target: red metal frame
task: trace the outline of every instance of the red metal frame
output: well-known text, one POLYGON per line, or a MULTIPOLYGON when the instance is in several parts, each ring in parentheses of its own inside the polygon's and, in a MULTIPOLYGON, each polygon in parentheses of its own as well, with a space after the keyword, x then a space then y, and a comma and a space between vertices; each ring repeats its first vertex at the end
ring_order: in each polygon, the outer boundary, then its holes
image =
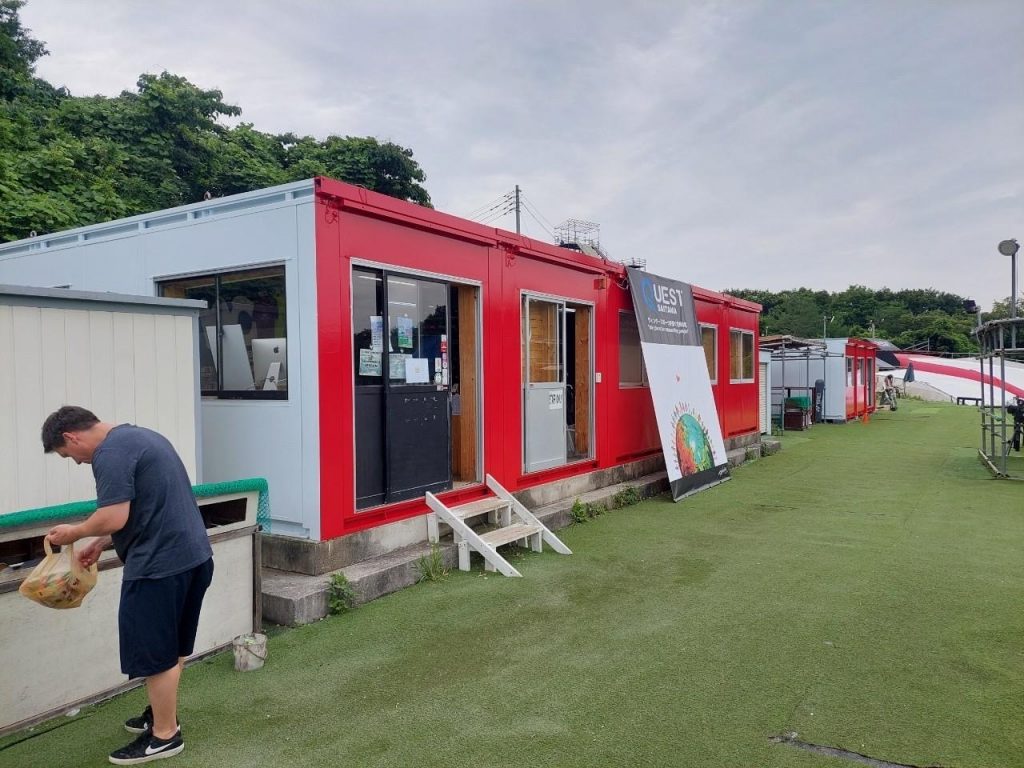
POLYGON ((856 338, 849 338, 846 343, 844 353, 847 359, 852 360, 852 383, 846 385, 846 420, 856 419, 876 411, 875 398, 871 397, 875 373, 875 365, 877 345, 869 340, 856 338))
MULTIPOLYGON (((352 262, 370 263, 401 270, 441 275, 481 286, 484 470, 511 491, 657 454, 660 447, 650 393, 647 388, 619 388, 618 310, 633 310, 622 265, 482 225, 325 178, 316 179, 315 230, 320 402, 321 539, 327 539, 426 513, 424 501, 413 500, 359 512, 355 512, 353 407, 354 401, 350 284, 352 262), (602 374, 602 382, 595 385, 593 459, 525 476, 522 470, 520 303, 523 291, 556 296, 593 306, 594 370, 602 374)), ((718 325, 718 384, 713 388, 725 438, 758 433, 758 305, 694 286, 698 321, 718 325), (754 381, 740 384, 729 383, 729 327, 754 333, 754 381)), ((442 499, 460 503, 483 495, 482 484, 443 494, 442 499)))

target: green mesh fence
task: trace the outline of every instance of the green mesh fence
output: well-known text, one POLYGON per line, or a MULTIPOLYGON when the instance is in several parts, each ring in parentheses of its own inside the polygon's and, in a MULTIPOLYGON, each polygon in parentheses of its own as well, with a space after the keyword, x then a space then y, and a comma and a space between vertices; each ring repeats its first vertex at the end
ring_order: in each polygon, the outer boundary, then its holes
MULTIPOLYGON (((268 482, 263 478, 249 478, 232 481, 202 484, 193 486, 193 491, 196 498, 206 498, 225 494, 255 491, 259 492, 257 511, 257 523, 265 532, 270 530, 270 507, 268 482)), ((0 515, 0 528, 23 526, 89 515, 96 509, 96 501, 92 500, 75 502, 52 506, 26 510, 0 515)))

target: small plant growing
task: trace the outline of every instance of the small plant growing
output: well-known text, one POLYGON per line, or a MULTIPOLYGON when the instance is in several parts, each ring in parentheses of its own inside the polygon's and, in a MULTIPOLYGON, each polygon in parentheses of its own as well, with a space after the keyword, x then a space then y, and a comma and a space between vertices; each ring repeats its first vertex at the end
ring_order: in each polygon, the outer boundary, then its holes
POLYGON ((587 521, 591 515, 589 513, 589 504, 586 504, 577 498, 574 502, 570 511, 574 523, 583 523, 587 521))
POLYGON ((418 581, 439 581, 447 577, 449 573, 449 569, 445 564, 442 549, 436 544, 431 544, 430 554, 420 557, 416 564, 416 567, 419 573, 418 581))
POLYGON ((339 572, 331 575, 328 586, 328 607, 330 615, 338 615, 352 609, 354 605, 355 595, 354 589, 344 573, 339 572))
POLYGON ((614 495, 613 504, 616 509, 637 504, 642 500, 639 492, 637 488, 633 486, 628 486, 614 495))
POLYGON ((574 503, 570 511, 574 523, 582 523, 598 516, 604 511, 604 507, 595 504, 582 502, 578 497, 574 503))

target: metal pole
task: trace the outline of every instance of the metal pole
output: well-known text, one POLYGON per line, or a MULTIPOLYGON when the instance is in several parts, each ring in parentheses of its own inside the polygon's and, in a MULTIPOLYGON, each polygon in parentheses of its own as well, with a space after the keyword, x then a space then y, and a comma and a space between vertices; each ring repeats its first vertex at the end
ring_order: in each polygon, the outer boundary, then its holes
MULTIPOLYGON (((1011 278, 1010 317, 1013 322, 1017 319, 1017 266, 1016 262, 1017 254, 1015 250, 1011 257, 1011 278)), ((1017 345, 1017 332, 1016 323, 1011 323, 1011 348, 1016 349, 1017 345)))
POLYGON ((782 338, 782 347, 781 386, 780 421, 780 432, 784 433, 785 429, 785 411, 786 389, 786 343, 785 338, 782 338))
MULTIPOLYGON (((1004 477, 1007 473, 1007 460, 1009 447, 1006 433, 1007 421, 1006 398, 1005 341, 1002 326, 1000 329, 1000 347, 1002 351, 1000 355, 1001 403, 1001 462, 1000 469, 1004 477)), ((1015 294, 1013 298, 1015 302, 1015 294)))
POLYGON ((515 207, 516 229, 517 234, 521 234, 520 223, 520 188, 517 183, 515 186, 515 207))

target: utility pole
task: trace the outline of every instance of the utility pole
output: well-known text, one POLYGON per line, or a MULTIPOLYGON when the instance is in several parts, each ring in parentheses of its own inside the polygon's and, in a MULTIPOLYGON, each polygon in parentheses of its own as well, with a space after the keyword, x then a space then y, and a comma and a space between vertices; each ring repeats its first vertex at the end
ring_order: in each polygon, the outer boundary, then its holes
POLYGON ((517 183, 515 186, 515 206, 516 228, 516 233, 521 234, 520 227, 520 188, 517 183))

